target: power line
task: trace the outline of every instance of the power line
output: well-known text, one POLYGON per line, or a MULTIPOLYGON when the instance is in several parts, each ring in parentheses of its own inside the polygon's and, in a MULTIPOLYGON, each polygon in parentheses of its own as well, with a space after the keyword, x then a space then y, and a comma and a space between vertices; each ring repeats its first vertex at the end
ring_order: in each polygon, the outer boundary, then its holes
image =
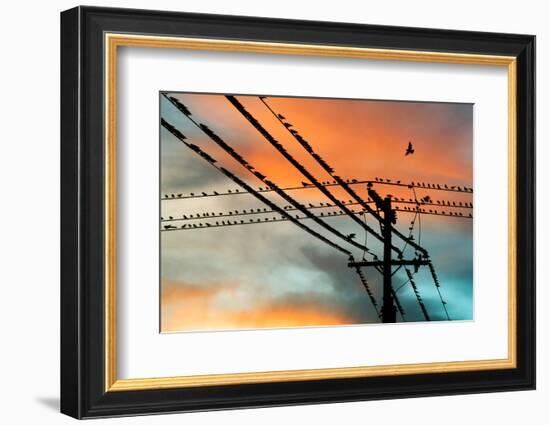
MULTIPOLYGON (((252 174, 266 184, 280 196, 325 229, 357 248, 361 250, 368 250, 364 247, 334 228, 330 226, 321 219, 310 212, 301 204, 289 195, 283 191, 274 183, 267 179, 267 177, 261 173, 240 155, 220 137, 206 125, 197 123, 191 116, 191 113, 186 106, 174 98, 168 98, 170 102, 183 111, 189 120, 221 148, 252 174)), ((256 191, 256 195, 260 194, 256 191)), ((355 217, 351 213, 350 216, 355 217)))
POLYGON ((451 320, 447 309, 447 303, 444 299, 441 293, 440 287, 440 283, 436 273, 435 268, 431 260, 429 260, 428 265, 428 267, 432 276, 433 281, 438 293, 439 297, 447 318, 447 320, 451 320))
MULTIPOLYGON (((204 197, 224 196, 247 195, 249 192, 242 192, 237 189, 226 189, 220 193, 216 192, 201 194, 194 194, 185 195, 181 192, 177 193, 167 194, 161 197, 161 201, 170 201, 184 199, 200 199, 204 197)), ((404 187, 411 189, 415 187, 421 189, 427 189, 461 193, 473 193, 473 189, 469 189, 469 192, 465 190, 450 189, 439 189, 432 187, 413 186, 412 184, 392 183, 381 182, 376 180, 369 180, 347 179, 345 181, 347 185, 351 186, 361 184, 368 184, 370 183, 374 185, 379 184, 390 185, 404 187)), ((294 186, 282 188, 282 190, 287 191, 317 189, 315 186, 294 186)), ((335 179, 331 182, 327 181, 318 182, 325 187, 341 186, 335 179)), ((261 187, 256 190, 263 192, 273 192, 269 187, 261 187)), ((428 183, 428 185, 434 186, 434 183, 428 183)))
MULTIPOLYGON (((217 215, 213 213, 207 213, 185 214, 181 217, 161 218, 161 222, 165 223, 181 221, 206 220, 240 217, 246 216, 261 215, 278 212, 274 210, 266 210, 268 209, 252 212, 220 213, 217 215)), ((413 212, 416 214, 438 215, 453 218, 472 218, 471 216, 455 215, 456 213, 443 211, 436 214, 422 210, 413 212)), ((316 217, 321 219, 337 217, 341 218, 348 216, 342 211, 330 211, 326 213, 317 214, 316 217)), ((351 214, 360 215, 366 214, 364 210, 351 210, 351 214)), ((311 219, 310 215, 296 218, 297 219, 311 219)), ((295 211, 302 211, 295 208, 285 210, 288 212, 295 211)), ((268 222, 285 221, 274 218, 268 222)), ((316 207, 312 208, 305 208, 309 210, 316 208, 328 208, 326 207, 316 207)), ((413 213, 412 211, 404 211, 398 210, 401 212, 408 212, 413 213)), ((401 254, 404 250, 403 248, 400 250, 401 254)), ((407 247, 408 241, 404 243, 407 247)))
POLYGON ((322 241, 337 250, 351 257, 352 255, 350 251, 342 247, 296 220, 283 209, 262 195, 256 192, 247 184, 228 170, 215 164, 217 161, 212 157, 203 151, 197 146, 189 143, 185 141, 186 137, 177 129, 163 119, 161 119, 161 124, 177 138, 189 148, 208 162, 216 169, 224 174, 245 190, 250 191, 259 200, 282 215, 286 217, 296 225, 318 239, 322 241))
POLYGON ((408 278, 408 282, 410 282, 412 288, 423 315, 427 322, 431 320, 429 315, 422 298, 418 290, 418 288, 409 269, 405 267, 405 270, 408 278))
MULTIPOLYGON (((274 110, 260 97, 260 99, 264 105, 268 108, 277 119, 287 130, 292 136, 309 154, 332 178, 336 180, 344 190, 381 223, 383 221, 382 217, 365 202, 341 177, 334 174, 334 168, 330 166, 327 162, 316 153, 308 142, 295 130, 290 128, 292 125, 283 121, 280 114, 276 114, 274 110)), ((409 240, 410 245, 419 251, 426 255, 427 251, 419 245, 409 240)), ((394 233, 403 240, 406 240, 406 236, 402 234, 399 230, 392 226, 392 232, 394 233)), ((399 249, 392 245, 392 249, 399 253, 399 249)), ((373 183, 369 183, 366 187, 371 187, 373 183)), ((239 102, 235 98, 235 102, 239 102)))
POLYGON ((326 196, 333 202, 358 224, 380 241, 382 242, 382 237, 376 232, 362 221, 358 219, 355 215, 351 214, 348 208, 343 204, 329 191, 301 164, 290 154, 286 150, 246 109, 234 96, 226 95, 225 97, 266 140, 279 151, 282 156, 288 161, 310 181, 322 193, 326 196))
POLYGON ((356 267, 355 270, 359 277, 361 282, 363 285, 371 302, 376 312, 379 319, 381 319, 381 314, 379 310, 377 301, 373 294, 369 284, 360 267, 356 267))

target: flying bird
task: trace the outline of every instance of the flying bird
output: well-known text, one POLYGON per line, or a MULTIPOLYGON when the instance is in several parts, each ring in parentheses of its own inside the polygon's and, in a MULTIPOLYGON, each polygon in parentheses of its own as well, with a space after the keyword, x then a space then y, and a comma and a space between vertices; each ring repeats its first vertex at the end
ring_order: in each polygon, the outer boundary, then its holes
POLYGON ((405 153, 405 156, 411 155, 416 151, 414 151, 412 143, 409 140, 408 146, 405 153))

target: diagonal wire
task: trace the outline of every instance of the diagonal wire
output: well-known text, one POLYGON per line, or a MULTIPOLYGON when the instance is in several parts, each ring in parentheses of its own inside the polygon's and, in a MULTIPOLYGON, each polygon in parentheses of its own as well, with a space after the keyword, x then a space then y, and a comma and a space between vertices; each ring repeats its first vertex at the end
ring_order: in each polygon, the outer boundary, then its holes
POLYGON ((278 150, 284 158, 288 161, 310 181, 322 193, 326 196, 363 228, 380 241, 383 242, 383 238, 375 231, 364 223, 354 215, 350 213, 350 210, 343 204, 314 177, 309 171, 287 152, 284 148, 246 109, 234 96, 226 95, 226 98, 268 142, 278 150))
POLYGON ((213 141, 251 173, 270 187, 280 196, 325 229, 357 248, 364 251, 366 248, 345 235, 309 211, 301 204, 282 190, 274 183, 269 180, 262 174, 258 171, 222 139, 204 124, 200 124, 191 117, 191 112, 179 101, 175 98, 164 96, 175 106, 197 127, 202 131, 213 141))
POLYGON ((260 201, 276 211, 280 214, 286 217, 296 225, 318 239, 339 251, 349 256, 352 256, 351 252, 328 239, 307 226, 297 221, 283 209, 262 195, 254 191, 253 188, 229 171, 222 167, 216 165, 216 160, 200 149, 200 148, 185 141, 185 136, 174 127, 163 119, 161 119, 161 124, 177 138, 188 147, 212 165, 216 169, 224 174, 245 190, 250 192, 260 201))
MULTIPOLYGON (((277 113, 268 105, 263 98, 259 98, 262 102, 300 145, 305 149, 328 174, 337 181, 344 190, 381 223, 383 222, 383 218, 362 199, 342 178, 334 174, 334 169, 323 159, 316 153, 313 150, 310 144, 301 136, 295 132, 291 131, 290 129, 277 113)), ((401 233, 392 225, 392 232, 405 241, 407 237, 401 233)), ((421 252, 425 255, 427 255, 427 251, 422 247, 412 242, 409 243, 416 248, 415 249, 421 252)), ((399 253, 399 249, 392 245, 393 250, 399 253)))

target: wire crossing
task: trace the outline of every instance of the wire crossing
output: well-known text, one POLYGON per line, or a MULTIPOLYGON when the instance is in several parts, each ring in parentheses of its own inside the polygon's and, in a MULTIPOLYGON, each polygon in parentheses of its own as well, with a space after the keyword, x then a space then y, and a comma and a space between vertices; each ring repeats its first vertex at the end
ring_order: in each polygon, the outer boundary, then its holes
POLYGON ((348 257, 348 266, 355 270, 378 317, 385 323, 395 322, 397 311, 405 321, 405 312, 396 292, 406 285, 410 284, 423 317, 426 321, 432 320, 413 276, 420 266, 427 266, 445 313, 446 320, 451 320, 441 289, 441 284, 427 250, 421 244, 421 215, 435 215, 453 218, 472 219, 472 201, 445 199, 433 199, 428 195, 418 197, 415 190, 423 190, 472 194, 474 189, 464 186, 425 182, 407 182, 377 177, 368 180, 344 179, 337 175, 333 167, 313 149, 312 145, 279 113, 274 110, 261 95, 260 100, 286 130, 330 177, 327 181, 319 179, 287 151, 285 147, 233 96, 225 96, 230 103, 288 163, 303 175, 307 181, 290 187, 280 187, 204 123, 197 122, 187 107, 176 98, 163 93, 164 97, 225 153, 262 184, 255 187, 225 167, 221 166, 216 158, 197 145, 189 142, 179 130, 161 117, 161 125, 193 152, 235 183, 238 187, 218 192, 210 189, 196 193, 165 193, 161 201, 199 199, 222 196, 250 195, 261 203, 261 207, 220 211, 202 211, 175 216, 161 217, 161 232, 207 229, 256 224, 265 224, 289 221, 312 236, 348 257), (329 218, 342 218, 351 220, 365 231, 365 243, 355 241, 356 233, 345 234, 325 221, 329 218), (383 302, 381 308, 362 270, 363 267, 372 267, 383 275, 383 302), (289 191, 312 190, 325 196, 331 202, 315 201, 303 203, 291 196, 289 191), (406 197, 389 194, 382 199, 374 189, 380 186, 411 189, 413 197, 406 197), (404 213, 414 214, 407 236, 396 229, 397 215, 404 213), (373 236, 377 241, 382 242, 384 252, 381 259, 367 246, 367 235, 373 236), (309 219, 342 241, 337 243, 302 222, 309 219), (392 286, 392 277, 403 268, 408 278, 397 290, 392 286), (363 252, 363 261, 355 261, 348 244, 363 252), (341 189, 350 196, 349 200, 341 199, 331 192, 329 188, 341 189), (365 184, 369 197, 363 198, 352 187, 365 184), (366 216, 372 216, 380 226, 380 233, 367 224, 366 216), (281 205, 265 196, 268 192, 276 194, 286 205, 281 205), (414 259, 404 259, 404 253, 408 247, 415 249, 414 259), (403 248, 398 248, 392 242, 392 233, 404 242, 403 248), (418 242, 413 235, 414 226, 418 226, 418 242), (373 260, 364 259, 367 252, 373 260), (397 259, 392 258, 392 251, 397 253, 397 259))

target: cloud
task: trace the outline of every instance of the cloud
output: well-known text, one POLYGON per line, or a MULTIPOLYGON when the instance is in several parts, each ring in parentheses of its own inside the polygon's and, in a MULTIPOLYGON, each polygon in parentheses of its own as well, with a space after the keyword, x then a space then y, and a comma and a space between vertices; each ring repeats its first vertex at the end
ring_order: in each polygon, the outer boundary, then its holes
POLYGON ((258 303, 238 309, 233 308, 225 308, 218 303, 219 299, 225 297, 238 297, 239 288, 233 285, 209 287, 203 287, 177 282, 163 281, 161 297, 161 332, 168 332, 198 330, 245 329, 339 325, 350 324, 354 323, 353 319, 340 313, 326 311, 316 300, 307 297, 299 298, 274 300, 268 303, 258 303))

